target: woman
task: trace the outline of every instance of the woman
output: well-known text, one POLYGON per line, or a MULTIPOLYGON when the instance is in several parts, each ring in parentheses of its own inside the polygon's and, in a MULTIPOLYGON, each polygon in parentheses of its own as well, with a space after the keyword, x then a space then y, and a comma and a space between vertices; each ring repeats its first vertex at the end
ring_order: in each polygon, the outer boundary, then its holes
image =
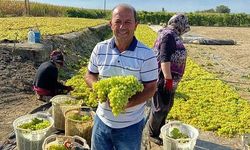
POLYGON ((151 111, 148 124, 149 128, 149 140, 159 145, 163 145, 161 137, 159 138, 161 128, 165 123, 166 118, 172 107, 174 102, 174 97, 177 86, 181 79, 184 73, 186 61, 187 53, 180 35, 182 35, 190 30, 190 26, 189 26, 187 17, 183 14, 177 14, 172 16, 168 22, 168 26, 158 31, 158 36, 155 42, 154 47, 155 53, 156 51, 159 68, 159 78, 157 82, 157 91, 153 98, 151 111))

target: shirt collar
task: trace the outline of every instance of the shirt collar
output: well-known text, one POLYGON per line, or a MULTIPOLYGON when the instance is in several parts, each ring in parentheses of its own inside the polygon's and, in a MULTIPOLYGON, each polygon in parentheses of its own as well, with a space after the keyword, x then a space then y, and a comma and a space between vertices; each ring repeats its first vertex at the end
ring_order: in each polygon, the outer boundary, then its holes
MULTIPOLYGON (((129 47, 127 48, 129 49, 125 49, 129 51, 134 51, 137 45, 138 40, 137 40, 135 36, 134 36, 132 41, 129 47)), ((111 48, 115 48, 116 46, 115 42, 115 38, 114 36, 111 40, 111 48)))

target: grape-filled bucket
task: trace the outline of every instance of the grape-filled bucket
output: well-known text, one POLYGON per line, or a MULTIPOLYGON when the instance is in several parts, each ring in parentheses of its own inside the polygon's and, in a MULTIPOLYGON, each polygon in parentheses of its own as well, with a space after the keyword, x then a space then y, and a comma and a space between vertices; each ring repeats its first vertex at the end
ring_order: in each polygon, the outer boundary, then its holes
POLYGON ((63 150, 63 149, 67 150, 68 149, 64 146, 65 144, 66 143, 70 143, 70 144, 72 148, 70 149, 79 150, 90 150, 90 148, 88 144, 87 145, 86 140, 81 137, 77 136, 72 136, 56 135, 52 135, 48 137, 44 140, 44 142, 42 146, 42 150, 54 150, 58 149, 63 150))
POLYGON ((90 144, 91 144, 91 135, 92 131, 93 123, 95 112, 89 107, 88 107, 82 106, 84 107, 68 110, 65 113, 65 134, 66 136, 70 136, 77 135, 86 139, 87 143, 90 144))
POLYGON ((39 113, 25 115, 18 118, 13 122, 13 126, 15 131, 17 144, 17 149, 20 150, 40 150, 42 149, 42 145, 44 141, 44 139, 50 135, 54 124, 54 122, 53 118, 49 116, 49 114, 38 112, 39 113), (45 121, 43 120, 49 121, 49 126, 43 129, 36 130, 24 129, 19 126, 23 125, 23 124, 32 122, 32 119, 36 119, 34 118, 45 121))
POLYGON ((163 149, 166 150, 193 150, 195 146, 196 142, 197 139, 199 134, 198 130, 190 125, 182 123, 179 121, 171 121, 163 126, 161 129, 161 135, 163 139, 163 149), (183 138, 177 139, 171 138, 172 130, 176 129, 182 133, 188 136, 188 138, 183 138))
POLYGON ((54 96, 50 101, 52 102, 52 116, 54 120, 55 123, 54 124, 55 128, 59 130, 64 130, 65 128, 65 119, 64 115, 66 111, 72 109, 76 108, 80 108, 81 106, 81 104, 79 104, 79 101, 72 97, 68 95, 56 95, 58 96, 54 96))
POLYGON ((249 133, 242 135, 242 142, 243 150, 250 150, 250 133, 249 133))

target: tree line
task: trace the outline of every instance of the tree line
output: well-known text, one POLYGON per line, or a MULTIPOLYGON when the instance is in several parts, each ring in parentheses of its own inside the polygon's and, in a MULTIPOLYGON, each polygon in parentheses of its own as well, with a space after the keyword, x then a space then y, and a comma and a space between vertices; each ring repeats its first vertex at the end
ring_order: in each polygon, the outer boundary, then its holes
MULTIPOLYGON (((37 17, 43 16, 62 17, 70 17, 87 18, 91 18, 95 19, 97 18, 110 19, 111 15, 110 10, 85 9, 81 8, 68 7, 37 3, 33 2, 27 3, 27 1, 23 2, 23 1, 0 0, 0 17, 5 17, 22 16, 27 15, 37 17), (27 7, 29 12, 27 14, 27 7)), ((187 13, 188 18, 191 25, 198 26, 245 26, 250 27, 250 15, 245 13, 235 14, 230 13, 230 9, 227 6, 221 5, 216 7, 216 9, 211 9, 202 11, 198 11, 191 13, 187 13)), ((146 24, 150 23, 151 24, 163 24, 167 22, 174 13, 164 11, 159 12, 155 12, 139 11, 138 14, 138 19, 141 23, 146 24)))

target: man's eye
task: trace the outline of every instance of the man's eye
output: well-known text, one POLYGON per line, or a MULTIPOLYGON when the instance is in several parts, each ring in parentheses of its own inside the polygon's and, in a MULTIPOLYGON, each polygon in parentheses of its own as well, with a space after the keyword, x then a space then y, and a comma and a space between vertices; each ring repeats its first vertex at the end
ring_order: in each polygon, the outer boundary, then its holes
POLYGON ((121 21, 115 21, 116 25, 117 24, 121 23, 121 21))

